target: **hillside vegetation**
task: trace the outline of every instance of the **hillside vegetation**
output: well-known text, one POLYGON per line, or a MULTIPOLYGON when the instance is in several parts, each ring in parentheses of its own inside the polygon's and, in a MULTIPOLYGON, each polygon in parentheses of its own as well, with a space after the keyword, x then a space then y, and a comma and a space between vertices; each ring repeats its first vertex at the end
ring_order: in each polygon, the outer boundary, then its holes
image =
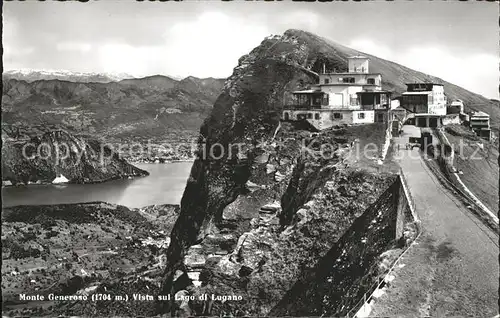
MULTIPOLYGON (((137 282, 149 283, 151 276, 159 276, 164 262, 163 251, 169 243, 168 234, 178 213, 178 205, 160 205, 150 206, 139 209, 129 209, 125 207, 101 202, 90 203, 37 206, 21 206, 2 209, 2 311, 4 315, 15 316, 42 316, 53 317, 58 316, 57 307, 64 306, 66 302, 46 300, 49 294, 86 296, 96 292, 105 293, 106 285, 129 276, 137 282), (45 301, 30 301, 20 299, 19 294, 46 296, 45 301)), ((76 305, 86 306, 87 301, 78 301, 76 305)), ((89 316, 105 316, 102 311, 89 316)))
POLYGON ((203 120, 209 113, 215 100, 222 89, 223 80, 210 78, 202 79, 191 77, 179 81, 163 76, 152 76, 140 79, 131 79, 108 83, 82 83, 57 80, 42 80, 31 82, 21 81, 14 79, 3 79, 2 106, 2 126, 12 126, 23 131, 29 131, 34 127, 52 125, 77 132, 86 132, 108 138, 119 136, 127 137, 140 135, 149 136, 160 136, 166 132, 179 130, 192 132, 197 130, 203 120))

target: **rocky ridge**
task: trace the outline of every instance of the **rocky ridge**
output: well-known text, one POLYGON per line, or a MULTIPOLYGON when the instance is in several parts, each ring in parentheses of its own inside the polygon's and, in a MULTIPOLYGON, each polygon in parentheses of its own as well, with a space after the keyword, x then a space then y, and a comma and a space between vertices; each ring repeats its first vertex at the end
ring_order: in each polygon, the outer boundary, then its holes
POLYGON ((54 130, 32 138, 28 140, 20 140, 3 137, 2 156, 2 181, 7 181, 14 185, 36 183, 50 183, 57 177, 62 177, 73 183, 88 183, 103 182, 108 180, 132 177, 147 176, 148 172, 129 164, 111 149, 94 138, 74 135, 64 130, 54 130))
MULTIPOLYGON (((314 135, 297 127, 279 122, 281 108, 291 99, 291 91, 304 88, 316 81, 316 69, 325 62, 341 66, 345 59, 337 59, 322 39, 305 32, 290 30, 283 35, 267 38, 249 54, 242 57, 215 104, 211 114, 202 127, 197 159, 194 163, 181 203, 181 212, 172 231, 164 280, 160 294, 186 293, 196 295, 213 293, 242 296, 245 302, 203 303, 190 302, 189 309, 198 314, 267 315, 299 277, 301 272, 311 267, 334 246, 336 239, 325 239, 333 235, 339 239, 391 182, 394 176, 360 171, 347 163, 354 140, 345 128, 337 128, 314 135), (204 150, 216 147, 220 150, 213 156, 204 156, 204 150), (192 283, 182 284, 176 280, 187 275, 192 283), (326 157, 312 155, 324 152, 323 144, 329 144, 326 157), (327 208, 334 206, 333 213, 327 208)), ((174 302, 158 302, 158 311, 175 313, 180 307, 174 302)), ((379 254, 391 248, 391 239, 380 245, 379 254)))

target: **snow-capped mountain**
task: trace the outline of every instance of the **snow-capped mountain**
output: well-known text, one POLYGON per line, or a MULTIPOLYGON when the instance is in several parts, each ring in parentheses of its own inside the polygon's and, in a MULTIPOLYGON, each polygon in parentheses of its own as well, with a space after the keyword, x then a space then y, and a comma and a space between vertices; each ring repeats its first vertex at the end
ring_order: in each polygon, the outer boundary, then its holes
POLYGON ((119 73, 115 74, 109 73, 95 73, 75 72, 64 70, 43 70, 21 69, 19 70, 10 70, 3 73, 2 76, 5 79, 12 79, 23 80, 28 82, 32 82, 38 80, 51 80, 55 79, 74 82, 96 82, 105 83, 123 80, 126 79, 134 78, 134 76, 124 73, 119 73))

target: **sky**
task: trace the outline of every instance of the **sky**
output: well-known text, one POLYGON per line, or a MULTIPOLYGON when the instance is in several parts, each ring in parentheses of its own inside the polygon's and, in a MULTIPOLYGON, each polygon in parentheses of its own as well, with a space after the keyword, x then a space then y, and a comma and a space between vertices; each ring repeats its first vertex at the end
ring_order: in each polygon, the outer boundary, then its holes
POLYGON ((409 67, 441 78, 490 98, 498 98, 499 67, 498 60, 498 3, 489 2, 425 1, 383 2, 346 2, 316 3, 244 1, 224 2, 204 1, 166 2, 140 2, 108 0, 86 2, 72 2, 9 1, 3 3, 3 61, 5 70, 22 69, 66 70, 77 72, 124 73, 137 77, 160 74, 176 77, 228 77, 242 55, 247 54, 267 36, 282 33, 291 28, 309 31, 351 48, 402 64, 409 67))

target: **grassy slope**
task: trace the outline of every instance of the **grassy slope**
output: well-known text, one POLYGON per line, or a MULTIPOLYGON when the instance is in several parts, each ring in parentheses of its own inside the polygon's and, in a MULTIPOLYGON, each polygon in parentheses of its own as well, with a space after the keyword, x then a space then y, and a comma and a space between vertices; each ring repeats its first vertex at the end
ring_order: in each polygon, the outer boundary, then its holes
POLYGON ((498 162, 497 161, 499 154, 498 141, 492 143, 479 138, 472 133, 466 128, 462 126, 453 126, 446 129, 446 135, 450 142, 455 148, 455 164, 459 170, 463 170, 463 175, 460 176, 465 185, 487 206, 493 211, 498 211, 499 172, 498 162), (460 148, 461 140, 464 146, 462 152, 463 156, 460 156, 460 148), (483 143, 483 149, 477 144, 483 143))

